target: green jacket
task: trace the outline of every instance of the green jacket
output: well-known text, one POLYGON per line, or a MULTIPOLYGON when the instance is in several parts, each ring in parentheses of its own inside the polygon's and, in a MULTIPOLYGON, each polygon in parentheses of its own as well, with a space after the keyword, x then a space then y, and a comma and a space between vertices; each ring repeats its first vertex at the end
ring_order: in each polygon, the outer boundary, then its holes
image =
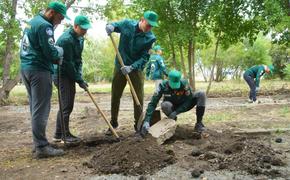
MULTIPOLYGON (((70 28, 64 32, 59 38, 55 44, 63 48, 64 52, 64 56, 63 63, 61 66, 61 74, 66 77, 78 83, 82 83, 84 81, 82 77, 82 53, 84 45, 84 38, 82 37, 78 37, 76 33, 74 32, 73 28, 70 28)), ((55 73, 54 74, 56 78, 58 74, 58 65, 55 69, 55 73)))
POLYGON ((60 58, 59 54, 57 50, 54 46, 54 31, 53 26, 41 13, 27 23, 24 31, 20 49, 21 69, 24 70, 33 70, 48 71, 53 72, 53 63, 56 63, 60 58))
POLYGON ((189 106, 191 106, 193 98, 192 93, 192 91, 188 84, 187 80, 183 79, 182 81, 181 79, 181 85, 179 89, 175 90, 171 89, 169 85, 169 81, 168 80, 164 80, 159 86, 159 91, 152 96, 151 100, 148 105, 145 116, 144 121, 150 122, 152 118, 152 115, 159 101, 163 94, 163 101, 169 101, 172 103, 177 114, 179 114, 186 111, 187 110, 189 106))
MULTIPOLYGON (((114 27, 114 32, 116 32, 120 33, 120 37, 119 46, 118 48, 121 55, 123 59, 125 65, 131 65, 134 70, 138 70, 142 71, 144 68, 150 56, 148 52, 152 45, 156 40, 156 38, 154 34, 150 31, 145 33, 139 30, 138 23, 138 21, 127 19, 124 20, 112 23, 114 27)), ((116 56, 115 60, 115 64, 119 69, 120 65, 116 56)))
POLYGON ((150 57, 149 61, 147 65, 146 72, 146 77, 149 79, 154 80, 163 79, 163 74, 166 75, 167 75, 166 68, 164 62, 164 60, 162 56, 158 54, 152 54, 150 57))
POLYGON ((246 70, 245 73, 246 75, 250 76, 255 79, 256 87, 259 87, 260 82, 260 78, 264 75, 265 71, 264 65, 258 65, 254 66, 246 70))

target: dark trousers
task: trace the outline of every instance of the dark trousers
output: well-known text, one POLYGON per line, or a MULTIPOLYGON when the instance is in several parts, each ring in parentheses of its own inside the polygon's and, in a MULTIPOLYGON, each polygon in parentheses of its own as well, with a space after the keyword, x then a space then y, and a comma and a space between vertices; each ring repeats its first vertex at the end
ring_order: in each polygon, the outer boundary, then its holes
MULTIPOLYGON (((75 82, 67 77, 61 76, 60 81, 60 88, 62 104, 63 113, 64 125, 64 130, 66 134, 70 132, 69 129, 69 123, 70 115, 73 110, 74 104, 75 95, 76 91, 75 82)), ((60 110, 59 110, 57 114, 56 129, 55 134, 58 135, 62 134, 62 126, 60 110)), ((58 87, 57 80, 55 77, 54 82, 57 87, 58 87)))
MULTIPOLYGON (((124 75, 119 70, 115 68, 114 71, 112 83, 111 102, 111 121, 116 122, 118 121, 118 115, 120 103, 120 100, 124 89, 127 83, 127 81, 124 75)), ((142 107, 143 107, 144 89, 144 76, 142 71, 132 71, 129 75, 138 98, 142 107)), ((135 126, 137 123, 139 118, 142 113, 141 110, 134 101, 134 112, 135 126)))
POLYGON ((49 144, 46 137, 46 128, 49 114, 51 105, 52 85, 52 79, 50 71, 31 71, 21 70, 22 80, 26 87, 29 99, 31 118, 32 132, 33 140, 35 147, 43 147, 49 144))
POLYGON ((254 101, 256 101, 256 87, 255 83, 254 78, 251 77, 251 76, 244 74, 243 76, 245 81, 246 81, 250 88, 249 96, 249 100, 250 99, 254 101))
POLYGON ((181 106, 184 106, 184 108, 183 112, 189 111, 190 110, 195 106, 197 105, 196 110, 196 114, 197 122, 201 122, 205 111, 206 100, 206 96, 204 92, 198 91, 193 93, 193 99, 189 98, 182 104, 177 105, 173 103, 175 102, 163 101, 161 104, 161 108, 164 113, 168 116, 174 111, 181 106))

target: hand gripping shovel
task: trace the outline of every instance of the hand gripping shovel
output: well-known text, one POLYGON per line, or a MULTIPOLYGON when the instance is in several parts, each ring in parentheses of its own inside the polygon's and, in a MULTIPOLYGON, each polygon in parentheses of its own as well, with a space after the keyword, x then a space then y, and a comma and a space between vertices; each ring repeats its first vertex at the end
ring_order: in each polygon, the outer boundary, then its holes
MULTIPOLYGON (((128 74, 125 75, 125 76, 129 84, 131 92, 133 96, 135 102, 139 108, 139 109, 141 113, 141 115, 138 120, 137 125, 137 131, 140 131, 141 127, 143 123, 143 119, 144 115, 142 106, 141 105, 139 100, 132 83, 130 78, 128 74)), ((117 55, 118 60, 122 68, 123 67, 125 66, 122 58, 116 44, 114 39, 111 34, 109 35, 113 45, 116 53, 117 55)))
POLYGON ((87 87, 85 90, 88 94, 96 107, 98 111, 102 116, 106 122, 109 127, 109 128, 114 135, 117 139, 119 142, 120 140, 120 139, 118 135, 115 131, 114 129, 108 120, 103 112, 99 107, 94 99, 92 95, 88 89, 87 87))

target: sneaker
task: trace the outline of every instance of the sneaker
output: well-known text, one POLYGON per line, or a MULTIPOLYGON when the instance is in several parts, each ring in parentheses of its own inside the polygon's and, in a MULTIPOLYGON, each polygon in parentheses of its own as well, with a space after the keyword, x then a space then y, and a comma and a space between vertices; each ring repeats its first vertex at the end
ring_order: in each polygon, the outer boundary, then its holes
POLYGON ((39 148, 37 148, 35 149, 35 153, 33 153, 33 157, 37 159, 44 158, 59 156, 60 156, 64 155, 64 151, 62 149, 58 149, 54 148, 49 145, 39 148))
POLYGON ((206 129, 202 122, 198 123, 196 123, 194 129, 195 132, 199 132, 200 133, 206 130, 206 129))
POLYGON ((248 103, 252 103, 255 102, 251 99, 248 99, 247 101, 248 103))

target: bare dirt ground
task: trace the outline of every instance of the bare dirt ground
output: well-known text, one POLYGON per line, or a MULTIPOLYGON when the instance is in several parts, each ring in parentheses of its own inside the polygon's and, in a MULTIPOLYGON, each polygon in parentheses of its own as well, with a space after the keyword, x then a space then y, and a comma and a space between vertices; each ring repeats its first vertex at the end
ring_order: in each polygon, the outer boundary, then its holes
MULTIPOLYGON (((260 96, 261 103, 256 105, 245 103, 245 98, 237 97, 219 98, 209 98, 204 119, 209 137, 196 138, 193 133, 193 128, 195 120, 195 109, 183 114, 178 117, 178 127, 174 136, 163 145, 159 147, 149 140, 138 140, 134 138, 132 99, 129 94, 124 94, 122 99, 119 120, 120 127, 116 130, 122 138, 122 142, 116 142, 113 137, 108 137, 103 134, 107 129, 107 125, 98 113, 93 104, 85 93, 77 93, 78 99, 72 114, 70 127, 73 133, 79 136, 84 140, 81 145, 73 147, 65 147, 66 155, 62 157, 38 160, 32 159, 31 155, 32 145, 30 118, 28 105, 10 106, 0 106, 0 179, 147 179, 189 179, 196 177, 203 179, 290 179, 290 133, 279 130, 271 133, 241 134, 234 132, 243 130, 258 129, 275 129, 290 128, 290 94, 260 96), (276 142, 277 138, 282 138, 281 144, 276 142), (144 158, 149 154, 150 159, 144 158)), ((95 99, 106 115, 110 118, 110 94, 94 94, 95 99)), ((52 140, 55 124, 55 119, 58 105, 53 103, 47 129, 47 137, 52 140)), ((146 96, 145 107, 151 97, 146 96)), ((63 147, 63 145, 55 144, 57 146, 63 147)))

